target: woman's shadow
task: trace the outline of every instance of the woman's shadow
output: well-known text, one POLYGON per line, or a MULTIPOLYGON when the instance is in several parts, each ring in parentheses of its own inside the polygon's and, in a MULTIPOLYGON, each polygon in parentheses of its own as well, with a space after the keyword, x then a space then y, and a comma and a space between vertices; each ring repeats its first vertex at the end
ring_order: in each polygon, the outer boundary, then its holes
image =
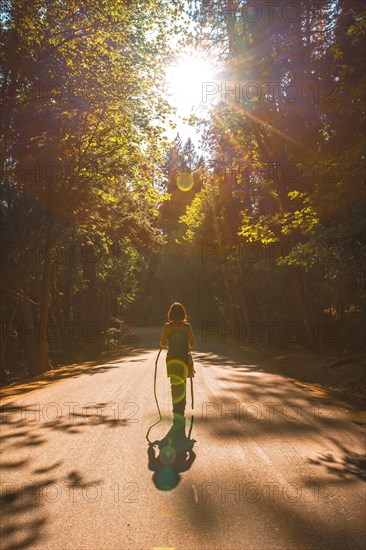
POLYGON ((149 442, 148 453, 149 462, 147 467, 154 472, 152 478, 156 487, 161 490, 168 491, 176 487, 180 480, 180 474, 188 470, 194 462, 196 456, 193 450, 193 447, 196 440, 190 438, 193 426, 193 416, 190 425, 188 436, 186 434, 186 417, 179 414, 174 414, 172 426, 164 438, 153 442, 149 442))

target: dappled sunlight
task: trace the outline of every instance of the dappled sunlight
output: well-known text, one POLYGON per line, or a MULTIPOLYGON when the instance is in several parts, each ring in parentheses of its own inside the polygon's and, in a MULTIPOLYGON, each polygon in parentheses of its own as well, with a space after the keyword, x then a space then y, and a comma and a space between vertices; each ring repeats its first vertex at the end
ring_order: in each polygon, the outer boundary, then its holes
MULTIPOLYGON (((151 424, 148 458, 145 449, 130 458, 134 464, 144 460, 147 477, 137 485, 141 498, 153 499, 159 509, 164 522, 174 521, 178 529, 188 529, 197 548, 204 547, 208 528, 221 542, 222 533, 239 526, 246 517, 246 540, 256 537, 257 544, 264 548, 273 543, 273 523, 278 539, 278 548, 307 546, 313 550, 328 544, 340 550, 346 539, 353 536, 354 527, 342 511, 339 520, 343 532, 329 528, 326 513, 330 505, 336 510, 339 495, 360 489, 359 484, 363 482, 365 465, 357 436, 365 427, 361 416, 352 416, 335 406, 326 395, 316 395, 286 376, 282 375, 257 352, 248 350, 246 359, 234 345, 210 342, 210 353, 201 344, 193 354, 195 363, 195 410, 189 412, 185 434, 171 424, 169 388, 165 386, 166 372, 162 360, 158 366, 158 395, 163 415, 159 424, 153 399, 147 399, 141 410, 143 424, 135 423, 130 408, 118 415, 115 404, 103 394, 95 401, 60 412, 55 402, 38 407, 30 392, 26 403, 15 400, 2 404, 3 430, 1 437, 3 452, 3 472, 12 473, 15 482, 27 473, 29 491, 53 492, 55 487, 92 495, 107 490, 111 483, 105 473, 95 468, 88 457, 72 468, 75 457, 66 442, 76 440, 78 447, 91 440, 91 448, 99 441, 116 441, 106 450, 118 476, 120 460, 127 460, 122 449, 143 444, 143 434, 151 424), (60 449, 54 454, 46 453, 55 443, 54 435, 61 438, 71 457, 60 449), (171 494, 170 502, 164 504, 152 491, 160 495, 171 494), (305 525, 311 534, 310 545, 305 525), (194 454, 188 454, 194 442, 194 454), (343 441, 346 433, 350 442, 343 441)), ((20 540, 24 529, 36 540, 41 540, 52 520, 43 503, 28 503, 32 527, 28 520, 15 529, 10 518, 5 548, 10 550, 14 540, 20 540)), ((120 369, 127 369, 126 376, 136 375, 136 390, 153 378, 154 353, 143 347, 121 361, 120 369)), ((25 509, 21 489, 4 494, 11 517, 17 518, 25 509), (23 501, 22 508, 14 505, 23 501)), ((111 369, 114 379, 124 386, 124 381, 117 376, 118 369, 111 369)), ((160 330, 149 329, 149 337, 159 338, 160 330)), ((87 375, 85 388, 98 378, 87 375)), ((361 522, 356 513, 353 525, 361 522)))
POLYGON ((62 495, 62 491, 72 499, 76 498, 76 491, 86 494, 105 483, 103 477, 91 479, 78 468, 67 470, 64 465, 70 461, 61 448, 57 453, 60 458, 49 463, 47 450, 51 444, 49 436, 54 432, 72 437, 85 436, 97 427, 119 428, 128 426, 130 420, 116 417, 114 408, 107 409, 114 404, 106 402, 95 403, 85 406, 80 413, 71 410, 66 414, 58 416, 58 410, 54 420, 49 420, 44 407, 40 408, 39 403, 22 403, 11 401, 1 406, 2 430, 0 438, 2 449, 2 460, 0 468, 3 472, 13 472, 14 479, 5 484, 1 496, 2 519, 6 526, 2 531, 2 549, 11 550, 18 548, 26 548, 31 544, 39 543, 47 533, 51 519, 47 503, 58 502, 57 494, 62 495), (14 450, 20 458, 14 459, 14 450))
MULTIPOLYGON (((263 548, 267 546, 270 539, 272 548, 315 548, 329 546, 341 550, 348 540, 353 540, 354 525, 342 514, 342 528, 329 527, 326 517, 327 506, 336 507, 335 501, 343 489, 354 487, 357 480, 365 480, 365 457, 359 444, 359 452, 351 453, 343 444, 344 434, 349 434, 353 419, 336 407, 326 392, 314 394, 288 377, 269 372, 265 362, 250 366, 237 354, 231 350, 229 355, 213 352, 214 363, 208 368, 210 354, 201 354, 197 368, 210 392, 203 401, 196 422, 197 437, 204 432, 211 458, 221 461, 221 476, 217 477, 216 468, 207 463, 207 470, 202 475, 197 509, 192 513, 187 509, 190 524, 195 528, 196 540, 200 541, 200 528, 202 522, 214 532, 229 528, 242 518, 250 518, 250 524, 246 524, 246 535, 250 539, 260 529, 263 548), (292 467, 291 483, 284 478, 285 462, 292 467), (224 463, 231 456, 238 457, 234 465, 224 463), (309 531, 317 542, 309 545, 307 535, 309 531), (268 517, 277 528, 266 528, 268 517), (252 473, 260 470, 260 479, 252 473), (278 536, 278 547, 273 536, 278 536), (329 499, 334 499, 334 504, 329 504, 329 499)), ((189 501, 191 488, 187 486, 185 492, 189 501)), ((360 515, 354 522, 361 527, 360 515)))
POLYGON ((366 417, 365 276, 364 101, 366 88, 364 8, 359 0, 251 2, 240 0, 113 2, 29 2, 13 0, 2 3, 1 140, 0 216, 1 296, 0 350, 1 550, 244 550, 362 550, 365 546, 366 417))

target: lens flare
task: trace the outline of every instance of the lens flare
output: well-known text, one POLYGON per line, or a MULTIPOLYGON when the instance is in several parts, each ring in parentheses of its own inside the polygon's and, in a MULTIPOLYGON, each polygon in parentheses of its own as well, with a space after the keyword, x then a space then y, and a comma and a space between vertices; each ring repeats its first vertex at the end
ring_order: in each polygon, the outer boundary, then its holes
POLYGON ((186 172, 186 171, 179 174, 177 180, 177 187, 182 191, 186 192, 192 189, 194 184, 193 179, 193 175, 189 172, 186 172))
POLYGON ((170 465, 175 462, 176 456, 176 451, 174 447, 169 444, 161 448, 159 458, 162 463, 166 465, 170 465))
POLYGON ((181 401, 185 398, 186 392, 186 387, 185 380, 177 376, 174 375, 170 377, 172 385, 173 390, 172 391, 172 400, 173 404, 179 403, 181 401))
POLYGON ((172 400, 173 404, 178 403, 184 399, 186 394, 186 384, 185 382, 189 372, 187 364, 183 361, 179 359, 171 359, 167 361, 167 372, 169 377, 172 385, 172 400))
POLYGON ((178 384, 188 377, 188 367, 186 363, 182 360, 178 359, 171 359, 167 361, 167 368, 168 376, 172 377, 173 376, 180 379, 179 382, 171 382, 173 383, 177 383, 178 384))

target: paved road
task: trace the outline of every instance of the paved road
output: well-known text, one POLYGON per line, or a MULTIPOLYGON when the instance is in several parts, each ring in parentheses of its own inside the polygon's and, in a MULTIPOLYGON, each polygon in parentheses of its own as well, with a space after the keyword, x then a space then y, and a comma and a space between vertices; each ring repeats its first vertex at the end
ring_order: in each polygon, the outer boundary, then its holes
MULTIPOLYGON (((214 352, 199 346, 196 352, 195 415, 190 438, 195 440, 193 448, 185 457, 177 486, 171 491, 161 491, 155 486, 174 482, 171 453, 162 462, 150 456, 150 470, 146 434, 150 425, 158 419, 152 391, 154 361, 160 333, 152 328, 141 331, 139 345, 125 357, 84 370, 76 368, 64 377, 59 374, 38 389, 6 398, 3 403, 1 486, 2 512, 2 549, 97 550, 172 548, 182 550, 218 548, 230 550, 365 549, 365 471, 359 455, 364 451, 365 424, 352 412, 333 404, 324 395, 305 389, 257 364, 225 345, 214 345, 214 352)), ((170 396, 162 359, 158 380, 158 393, 164 420, 150 431, 151 439, 161 441, 171 427, 170 396)), ((189 405, 186 411, 186 443, 191 425, 191 410, 189 405)), ((174 446, 174 435, 163 448, 174 446)))

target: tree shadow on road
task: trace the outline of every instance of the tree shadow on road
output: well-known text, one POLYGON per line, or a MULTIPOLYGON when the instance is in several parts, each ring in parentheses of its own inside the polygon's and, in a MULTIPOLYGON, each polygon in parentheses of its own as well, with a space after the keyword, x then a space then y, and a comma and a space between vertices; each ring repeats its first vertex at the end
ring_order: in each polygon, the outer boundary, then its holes
POLYGON ((41 460, 46 454, 38 451, 48 443, 47 434, 53 431, 61 431, 70 435, 93 429, 93 427, 101 424, 109 428, 126 427, 129 419, 117 418, 115 408, 108 409, 108 403, 95 403, 83 408, 82 413, 78 413, 73 410, 58 416, 52 420, 46 420, 38 403, 24 404, 10 402, 0 407, 2 430, 0 439, 2 447, 2 460, 0 467, 2 482, 0 502, 2 550, 15 550, 28 548, 45 540, 48 524, 53 521, 49 511, 49 505, 63 499, 66 507, 77 490, 83 498, 88 487, 103 484, 103 479, 93 480, 85 479, 81 471, 74 469, 61 475, 60 469, 65 461, 62 456, 53 463, 35 466, 35 462, 41 460))
POLYGON ((311 464, 325 467, 328 473, 336 476, 341 480, 345 482, 354 478, 358 478, 366 482, 366 455, 364 454, 354 452, 338 441, 333 438, 329 438, 341 451, 343 453, 338 456, 333 452, 329 451, 325 452, 321 452, 314 458, 309 458, 308 461, 311 464))
MULTIPOLYGON (((334 404, 331 394, 318 388, 311 391, 280 374, 277 369, 267 369, 267 365, 256 365, 253 360, 246 362, 232 354, 227 362, 227 356, 215 356, 213 363, 209 354, 199 357, 199 362, 212 370, 205 382, 210 391, 208 401, 202 404, 202 415, 197 418, 199 425, 204 424, 206 433, 213 445, 210 449, 212 455, 223 446, 227 449, 232 443, 235 454, 240 446, 244 456, 264 460, 262 470, 257 470, 254 461, 233 461, 229 479, 209 479, 211 493, 207 494, 207 487, 202 483, 206 496, 198 501, 199 506, 189 513, 188 522, 196 528, 198 538, 201 525, 196 519, 201 516, 205 524, 210 525, 219 517, 216 526, 218 535, 225 526, 234 525, 229 510, 240 509, 249 533, 253 523, 259 529, 265 529, 264 538, 268 537, 263 547, 277 548, 276 537, 282 532, 283 536, 277 539, 279 543, 289 538, 289 547, 310 549, 323 548, 335 549, 352 548, 362 549, 362 530, 351 522, 352 514, 339 513, 339 500, 327 501, 340 494, 344 486, 353 491, 353 485, 365 480, 366 462, 364 455, 344 444, 344 437, 351 432, 360 445, 363 423, 353 424, 343 410, 334 404), (291 482, 286 483, 287 474, 276 469, 277 460, 282 464, 281 453, 285 453, 286 468, 291 468, 291 482), (247 486, 255 489, 255 499, 245 492, 247 486), (252 481, 253 470, 264 473, 252 481), (325 477, 316 470, 319 466, 325 467, 325 477), (332 526, 329 518, 339 517, 337 524, 332 526), (273 487, 279 488, 278 497, 271 494, 273 487), (317 455, 311 458, 308 452, 315 448, 317 455), (211 512, 207 518, 206 504, 211 512), (221 504, 228 501, 228 507, 221 504)), ((255 535, 248 534, 248 544, 255 535)), ((200 364, 196 369, 199 377, 200 364)))

